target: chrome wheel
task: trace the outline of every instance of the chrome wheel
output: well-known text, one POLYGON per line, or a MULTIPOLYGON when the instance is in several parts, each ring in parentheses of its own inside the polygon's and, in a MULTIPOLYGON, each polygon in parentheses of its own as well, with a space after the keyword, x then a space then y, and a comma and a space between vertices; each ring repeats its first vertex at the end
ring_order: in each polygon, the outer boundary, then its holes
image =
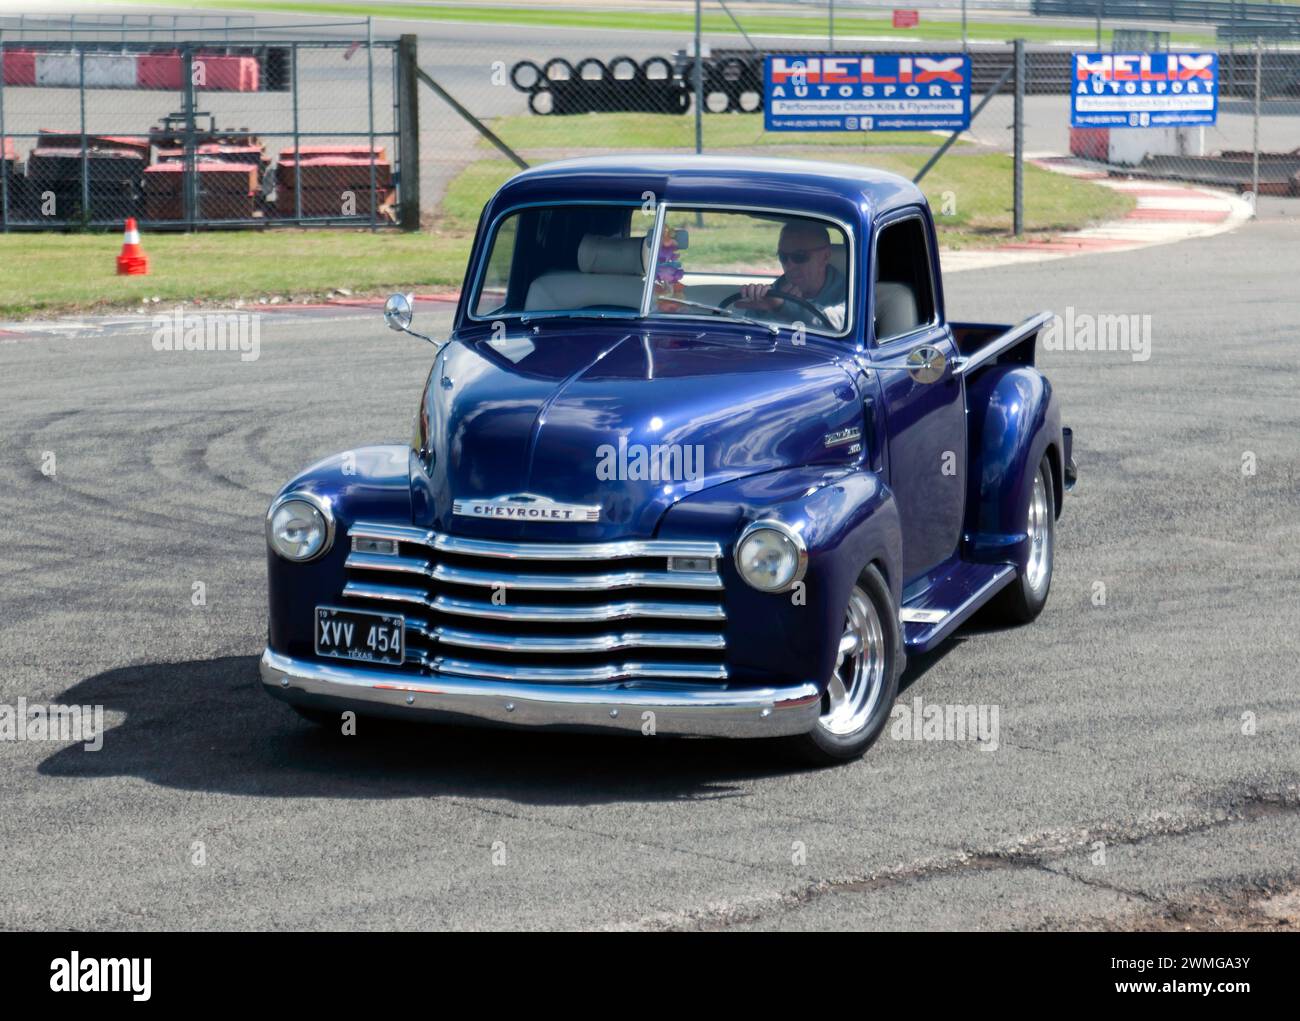
POLYGON ((1025 576, 1029 586, 1035 593, 1040 592, 1048 581, 1050 574, 1052 548, 1052 527, 1051 512, 1042 470, 1035 475, 1028 508, 1027 531, 1030 546, 1025 571, 1025 576))
POLYGON ((886 653, 882 623, 873 603, 863 589, 855 585, 850 596, 835 668, 829 681, 823 704, 825 711, 819 719, 819 726, 833 735, 848 735, 860 730, 871 717, 883 691, 886 653))

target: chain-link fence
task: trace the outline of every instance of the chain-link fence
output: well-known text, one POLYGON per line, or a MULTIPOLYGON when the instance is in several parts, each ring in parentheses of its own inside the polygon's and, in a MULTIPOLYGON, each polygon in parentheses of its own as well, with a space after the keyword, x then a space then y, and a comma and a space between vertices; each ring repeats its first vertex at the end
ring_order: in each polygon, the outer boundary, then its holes
POLYGON ((84 18, 61 38, 51 38, 38 20, 10 29, 0 39, 0 221, 4 230, 121 225, 130 216, 149 229, 263 225, 387 225, 401 222, 401 49, 397 41, 368 39, 366 22, 356 23, 354 39, 249 41, 246 28, 227 19, 219 31, 174 25, 170 34, 160 25, 122 24, 115 39, 104 23, 84 18))
POLYGON ((1070 156, 1104 172, 1279 194, 1300 194, 1300 40, 1248 34, 1266 23, 1246 4, 1228 4, 1225 24, 1188 22, 1184 0, 931 0, 920 13, 844 2, 774 3, 707 0, 698 30, 689 7, 652 15, 655 32, 633 28, 534 33, 467 25, 400 42, 372 39, 367 21, 271 26, 240 15, 161 21, 133 14, 49 30, 47 22, 0 25, 0 138, 4 138, 0 220, 5 228, 119 223, 134 214, 149 228, 254 224, 423 224, 464 240, 494 187, 521 167, 573 155, 620 151, 756 154, 865 163, 921 180, 936 207, 955 194, 957 211, 945 220, 947 241, 961 243, 1015 230, 1047 231, 1108 215, 1108 197, 1014 160, 1017 133, 1025 157, 1070 156), (831 50, 841 54, 970 53, 975 119, 932 163, 947 136, 936 131, 766 131, 761 66, 768 53, 816 55, 831 50), (1198 49, 1219 55, 1217 120, 1209 126, 1101 130, 1070 127, 1071 51, 1167 51, 1182 32, 1178 53, 1198 49), (1009 8, 1020 18, 1003 24, 1005 38, 1033 28, 1061 38, 1026 41, 1018 117, 1012 43, 978 39, 978 19, 1009 8), (924 16, 923 42, 865 43, 869 16, 924 16), (1074 21, 1043 22, 1051 4, 1066 5, 1074 21), (1124 2, 1125 22, 1092 16, 1124 2))
MULTIPOLYGON (((866 163, 915 178, 946 138, 934 131, 767 131, 764 123, 762 69, 767 54, 874 54, 967 52, 972 63, 972 108, 977 107, 1014 63, 1013 36, 1027 32, 1021 116, 1017 117, 1014 72, 921 182, 935 203, 956 192, 959 212, 948 223, 948 237, 961 244, 1012 230, 1049 231, 1108 217, 1117 207, 1116 195, 1035 167, 1036 157, 1073 157, 1097 171, 1251 191, 1256 162, 1259 192, 1300 195, 1300 43, 1266 36, 1258 46, 1237 6, 1223 5, 1232 25, 1180 21, 1184 8, 1163 2, 1164 17, 1091 20, 1100 5, 1083 0, 1073 21, 1042 21, 1032 4, 978 4, 981 16, 991 17, 987 8, 1014 6, 1033 16, 1003 23, 1006 42, 976 40, 976 4, 971 2, 971 38, 963 45, 959 3, 926 22, 944 19, 934 41, 891 44, 851 37, 862 5, 837 4, 832 37, 829 4, 769 5, 704 2, 698 62, 695 30, 688 17, 680 31, 571 33, 569 46, 521 38, 507 42, 485 33, 480 43, 421 48, 421 66, 500 141, 507 153, 434 99, 423 120, 426 210, 453 213, 525 164, 613 150, 752 154, 866 163), (1218 56, 1218 115, 1213 125, 1178 128, 1071 128, 1072 52, 1217 52, 1218 56), (776 7, 801 16, 803 27, 825 25, 826 37, 774 42, 768 18, 776 7), (1017 124, 1028 165, 1022 171, 1020 217, 1015 206, 1017 124)), ((876 18, 894 13, 887 8, 866 12, 876 18)))

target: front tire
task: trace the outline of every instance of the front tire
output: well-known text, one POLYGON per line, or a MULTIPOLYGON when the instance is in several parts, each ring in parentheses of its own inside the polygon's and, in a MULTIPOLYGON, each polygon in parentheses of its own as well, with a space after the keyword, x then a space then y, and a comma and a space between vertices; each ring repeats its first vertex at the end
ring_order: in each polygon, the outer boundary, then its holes
POLYGON ((852 589, 845 612, 845 623, 836 665, 823 696, 822 714, 810 732, 788 740, 801 759, 817 766, 835 765, 859 758, 884 730, 897 694, 902 661, 902 638, 899 617, 887 584, 875 566, 867 566, 852 589))
POLYGON ((1014 581, 1000 593, 997 608, 1000 616, 1011 624, 1029 623, 1039 615, 1046 603, 1050 589, 1054 562, 1055 505, 1052 470, 1049 458, 1044 455, 1030 489, 1025 510, 1026 533, 1029 540, 1029 550, 1025 564, 1014 581))

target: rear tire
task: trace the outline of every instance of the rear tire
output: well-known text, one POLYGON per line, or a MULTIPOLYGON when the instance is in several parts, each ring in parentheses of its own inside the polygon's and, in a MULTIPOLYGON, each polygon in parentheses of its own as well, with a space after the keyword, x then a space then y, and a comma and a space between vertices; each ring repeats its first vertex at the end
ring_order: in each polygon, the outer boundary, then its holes
POLYGON ((999 595, 994 605, 997 615, 1008 623, 1021 624, 1034 620, 1041 612, 1047 601, 1052 578, 1054 555, 1055 504, 1052 471, 1049 458, 1044 455, 1030 489, 1024 511, 1025 529, 1031 542, 1026 562, 1015 579, 999 595))
POLYGON ((902 662, 902 636, 898 613, 885 580, 874 566, 867 566, 851 591, 845 614, 845 623, 837 664, 823 696, 821 717, 808 733, 787 739, 789 748, 804 761, 821 768, 858 759, 886 728, 897 693, 902 662))

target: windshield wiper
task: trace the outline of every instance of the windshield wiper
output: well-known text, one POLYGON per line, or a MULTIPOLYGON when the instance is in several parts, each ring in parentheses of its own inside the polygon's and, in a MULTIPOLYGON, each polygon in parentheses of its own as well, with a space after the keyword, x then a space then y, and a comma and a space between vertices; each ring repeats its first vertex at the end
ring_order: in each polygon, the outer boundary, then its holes
POLYGON ((748 317, 736 312, 731 308, 724 308, 717 306, 685 299, 674 297, 664 299, 680 304, 696 308, 700 308, 724 315, 739 321, 765 328, 775 335, 779 335, 780 331, 779 327, 774 324, 765 322, 748 317))

